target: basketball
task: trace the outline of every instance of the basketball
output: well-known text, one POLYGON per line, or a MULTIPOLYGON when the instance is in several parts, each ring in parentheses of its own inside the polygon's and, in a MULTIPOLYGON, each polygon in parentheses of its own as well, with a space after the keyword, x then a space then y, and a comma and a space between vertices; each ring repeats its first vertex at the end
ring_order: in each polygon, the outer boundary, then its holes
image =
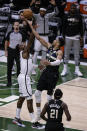
POLYGON ((23 12, 23 16, 27 19, 32 19, 33 15, 32 10, 30 9, 25 9, 23 12))

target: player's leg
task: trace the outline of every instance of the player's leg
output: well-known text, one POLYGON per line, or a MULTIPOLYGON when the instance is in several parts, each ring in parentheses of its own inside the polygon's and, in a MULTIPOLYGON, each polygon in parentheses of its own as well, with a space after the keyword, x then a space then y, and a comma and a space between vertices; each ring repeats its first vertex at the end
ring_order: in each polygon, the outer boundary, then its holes
POLYGON ((18 118, 19 120, 20 116, 21 109, 25 99, 24 97, 19 97, 17 104, 16 114, 16 118, 18 118))
POLYGON ((37 114, 34 120, 33 104, 31 100, 31 103, 29 100, 28 103, 29 101, 28 106, 29 110, 32 121, 32 128, 40 129, 44 129, 45 127, 46 126, 38 122, 40 120, 41 106, 41 91, 36 90, 35 93, 36 102, 37 110, 37 114), (31 106, 31 104, 32 104, 32 105, 31 106))
POLYGON ((36 121, 40 120, 41 118, 40 119, 41 107, 41 93, 43 93, 39 90, 36 90, 35 93, 35 97, 37 110, 36 117, 36 121))
POLYGON ((79 68, 80 62, 80 40, 73 40, 74 52, 75 66, 75 74, 78 76, 83 76, 83 74, 81 72, 79 68))
POLYGON ((31 120, 32 124, 32 128, 40 129, 44 129, 46 127, 44 125, 38 122, 35 118, 33 107, 33 101, 34 100, 31 99, 27 100, 27 105, 29 113, 31 120))
POLYGON ((24 95, 25 91, 25 75, 21 74, 18 76, 18 80, 19 88, 20 96, 17 103, 16 116, 14 120, 13 119, 13 123, 23 127, 25 127, 25 125, 23 125, 21 119, 20 120, 20 115, 23 103, 25 99, 25 95, 24 97, 25 93, 24 95))
POLYGON ((52 72, 54 73, 50 72, 48 74, 47 86, 48 84, 47 89, 47 99, 48 103, 50 99, 51 101, 53 93, 59 78, 59 73, 52 72))
POLYGON ((41 94, 43 90, 46 90, 47 86, 47 75, 45 74, 47 74, 46 70, 44 70, 41 75, 38 81, 37 86, 37 90, 35 92, 35 98, 36 102, 37 112, 36 117, 38 121, 40 119, 41 107, 41 94))
POLYGON ((63 70, 61 74, 61 76, 63 76, 67 75, 68 71, 68 66, 67 66, 69 59, 70 52, 72 45, 72 40, 67 38, 65 40, 64 53, 64 66, 63 70))
POLYGON ((17 104, 16 115, 16 116, 13 121, 13 123, 19 125, 17 126, 25 127, 25 126, 22 122, 20 118, 20 115, 23 103, 24 103, 25 98, 23 97, 19 97, 17 104))

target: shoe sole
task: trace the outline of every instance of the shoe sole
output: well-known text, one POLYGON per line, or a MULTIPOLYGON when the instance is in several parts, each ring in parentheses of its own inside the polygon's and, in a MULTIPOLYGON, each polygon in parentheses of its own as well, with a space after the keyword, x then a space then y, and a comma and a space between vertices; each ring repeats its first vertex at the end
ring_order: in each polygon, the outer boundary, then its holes
POLYGON ((25 125, 23 124, 21 124, 13 120, 12 123, 21 127, 25 127, 25 125))
POLYGON ((74 74, 78 76, 78 77, 82 77, 84 75, 78 75, 78 74, 74 72, 74 74))
POLYGON ((68 73, 64 75, 60 75, 63 77, 67 75, 68 73))
POLYGON ((17 72, 12 72, 12 75, 15 75, 16 73, 17 72))
POLYGON ((46 126, 40 127, 36 126, 38 127, 33 127, 32 125, 32 128, 37 129, 44 129, 45 127, 46 126))

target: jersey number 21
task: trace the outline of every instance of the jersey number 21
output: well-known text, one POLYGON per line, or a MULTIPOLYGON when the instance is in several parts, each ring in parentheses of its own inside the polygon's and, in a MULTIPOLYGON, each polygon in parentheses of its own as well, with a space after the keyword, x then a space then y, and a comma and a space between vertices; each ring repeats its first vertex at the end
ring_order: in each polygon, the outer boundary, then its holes
POLYGON ((57 119, 58 117, 58 110, 54 109, 51 109, 50 115, 50 119, 51 118, 57 119))

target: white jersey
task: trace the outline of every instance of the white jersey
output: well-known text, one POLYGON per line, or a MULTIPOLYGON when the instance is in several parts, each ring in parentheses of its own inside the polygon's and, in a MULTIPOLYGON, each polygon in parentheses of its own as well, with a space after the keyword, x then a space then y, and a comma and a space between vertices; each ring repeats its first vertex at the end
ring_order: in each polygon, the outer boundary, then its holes
POLYGON ((22 51, 21 52, 20 54, 21 58, 20 59, 21 63, 20 61, 21 67, 20 73, 27 75, 29 75, 30 76, 34 67, 34 63, 33 65, 32 60, 31 58, 27 59, 24 59, 22 56, 22 51))
POLYGON ((21 69, 20 73, 18 77, 19 91, 21 97, 24 97, 28 99, 32 99, 32 94, 31 81, 30 76, 34 67, 35 69, 37 66, 38 65, 34 65, 32 62, 32 59, 31 58, 27 59, 24 59, 22 56, 22 50, 20 53, 21 58, 20 56, 20 62, 21 60, 20 65, 21 63, 21 69))

